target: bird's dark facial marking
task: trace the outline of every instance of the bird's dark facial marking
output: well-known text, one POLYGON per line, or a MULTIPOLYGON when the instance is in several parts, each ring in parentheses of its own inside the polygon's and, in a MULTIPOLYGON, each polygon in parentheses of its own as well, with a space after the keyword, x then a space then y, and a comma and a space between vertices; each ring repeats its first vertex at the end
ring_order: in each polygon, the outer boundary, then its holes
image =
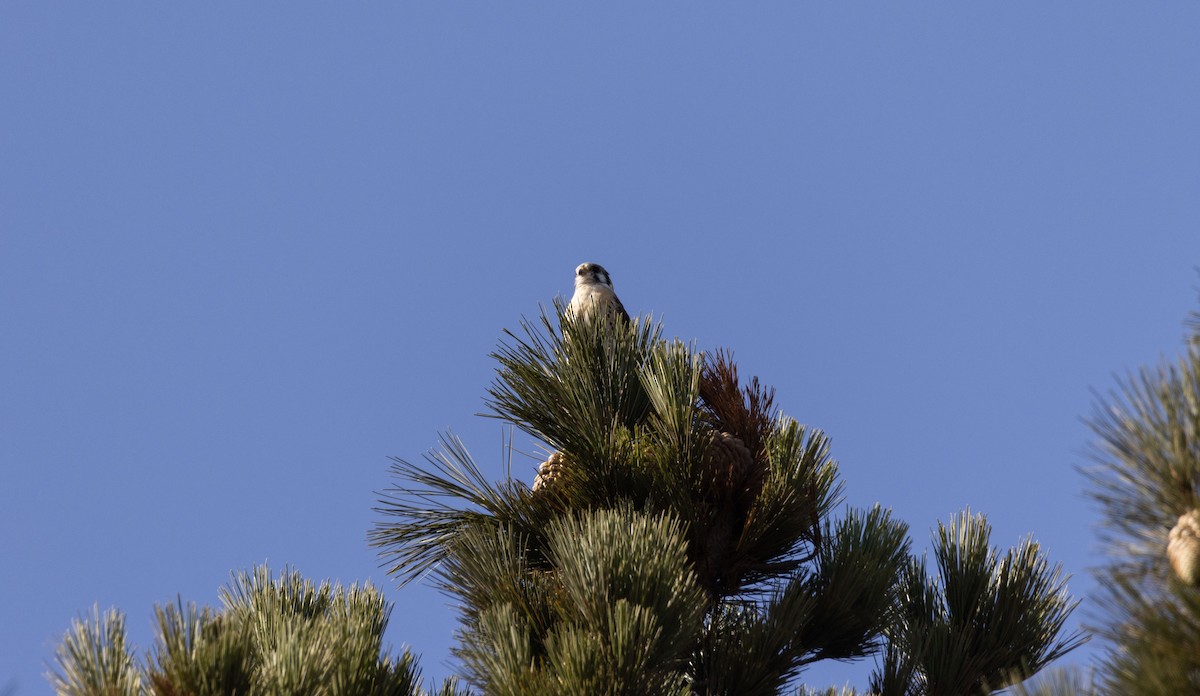
POLYGON ((603 267, 598 264, 592 263, 583 263, 577 269, 577 276, 585 278, 611 286, 611 281, 607 272, 603 267))

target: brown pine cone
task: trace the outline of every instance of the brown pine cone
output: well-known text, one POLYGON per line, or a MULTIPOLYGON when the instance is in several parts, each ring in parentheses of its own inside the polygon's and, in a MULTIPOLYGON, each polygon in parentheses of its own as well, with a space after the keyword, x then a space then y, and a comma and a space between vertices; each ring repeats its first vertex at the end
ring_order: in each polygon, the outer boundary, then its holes
POLYGON ((565 457, 561 451, 556 451, 549 456, 548 460, 540 464, 538 471, 531 489, 535 492, 551 483, 558 474, 565 463, 565 457))
POLYGON ((733 482, 742 482, 754 464, 753 455, 740 439, 727 432, 714 432, 710 452, 714 466, 718 467, 718 479, 733 482))

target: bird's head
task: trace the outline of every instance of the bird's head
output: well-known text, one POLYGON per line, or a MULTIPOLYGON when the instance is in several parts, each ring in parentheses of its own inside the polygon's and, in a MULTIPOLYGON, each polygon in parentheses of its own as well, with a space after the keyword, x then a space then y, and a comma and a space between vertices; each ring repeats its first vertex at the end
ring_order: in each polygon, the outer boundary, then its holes
POLYGON ((575 277, 575 286, 596 284, 611 288, 612 284, 611 279, 608 273, 603 267, 598 264, 592 263, 584 263, 577 266, 575 277))

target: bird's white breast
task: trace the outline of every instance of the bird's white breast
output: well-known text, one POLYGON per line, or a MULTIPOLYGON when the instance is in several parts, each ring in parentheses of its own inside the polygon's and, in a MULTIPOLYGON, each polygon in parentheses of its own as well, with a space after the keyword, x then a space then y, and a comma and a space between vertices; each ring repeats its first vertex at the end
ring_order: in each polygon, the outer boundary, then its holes
POLYGON ((569 310, 577 315, 588 314, 595 306, 605 306, 611 303, 615 295, 612 289, 597 283, 583 283, 576 286, 575 291, 569 306, 569 310))

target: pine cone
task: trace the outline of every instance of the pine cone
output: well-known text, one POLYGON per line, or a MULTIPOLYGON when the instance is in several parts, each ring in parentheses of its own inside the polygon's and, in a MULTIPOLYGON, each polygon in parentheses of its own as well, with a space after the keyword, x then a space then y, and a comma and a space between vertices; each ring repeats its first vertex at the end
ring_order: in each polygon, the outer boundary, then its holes
POLYGON ((565 463, 565 455, 560 451, 556 451, 549 456, 548 460, 544 462, 540 465, 532 487, 534 492, 550 484, 559 473, 565 463))
POLYGON ((753 455, 740 439, 727 432, 714 432, 710 452, 713 464, 717 469, 717 479, 734 485, 744 480, 754 463, 753 455))
POLYGON ((1178 518, 1177 525, 1170 531, 1167 549, 1167 554, 1172 568, 1181 581, 1189 585, 1194 586, 1200 585, 1200 510, 1192 510, 1178 518))

